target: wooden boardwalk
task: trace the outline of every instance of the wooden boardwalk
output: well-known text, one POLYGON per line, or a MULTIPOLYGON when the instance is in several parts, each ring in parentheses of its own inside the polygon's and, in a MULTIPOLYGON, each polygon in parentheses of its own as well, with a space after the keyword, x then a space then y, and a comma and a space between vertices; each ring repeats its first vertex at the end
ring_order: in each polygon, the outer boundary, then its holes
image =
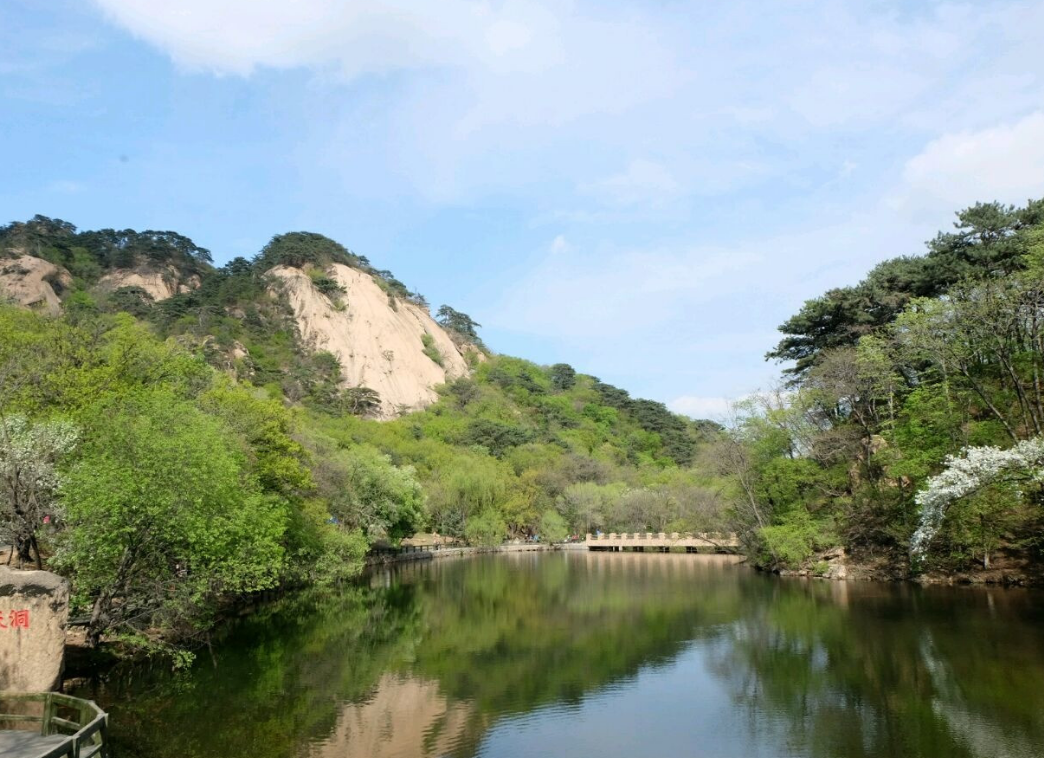
POLYGON ((629 551, 640 552, 669 552, 677 550, 689 553, 702 552, 717 552, 726 553, 733 552, 741 545, 735 534, 696 533, 646 533, 633 533, 587 534, 584 544, 589 550, 615 552, 629 551))
POLYGON ((107 739, 108 716, 94 702, 57 693, 22 693, 0 692, 0 758, 108 758, 109 753, 107 739))
MULTIPOLYGON (((46 755, 55 755, 54 750, 70 742, 70 738, 63 735, 42 736, 36 732, 9 730, 0 730, 0 756, 7 758, 35 758, 46 755)), ((71 755, 71 746, 69 751, 71 755)))

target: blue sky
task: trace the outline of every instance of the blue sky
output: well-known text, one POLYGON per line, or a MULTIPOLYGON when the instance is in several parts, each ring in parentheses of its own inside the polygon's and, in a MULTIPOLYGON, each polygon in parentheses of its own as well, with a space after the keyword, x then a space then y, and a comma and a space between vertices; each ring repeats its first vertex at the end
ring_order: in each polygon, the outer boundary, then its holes
POLYGON ((0 220, 25 219, 38 212, 81 226, 174 229, 212 249, 218 261, 255 254, 274 233, 303 229, 325 233, 393 272, 436 305, 446 302, 474 316, 493 349, 543 362, 570 361, 578 369, 697 416, 721 414, 725 401, 771 385, 780 368, 761 359, 778 338, 774 328, 812 295, 856 280, 879 259, 916 252, 964 206, 981 199, 1020 203, 1044 191, 1044 2, 843 2, 839 0, 613 1, 217 0, 5 0, 0 7, 0 220))

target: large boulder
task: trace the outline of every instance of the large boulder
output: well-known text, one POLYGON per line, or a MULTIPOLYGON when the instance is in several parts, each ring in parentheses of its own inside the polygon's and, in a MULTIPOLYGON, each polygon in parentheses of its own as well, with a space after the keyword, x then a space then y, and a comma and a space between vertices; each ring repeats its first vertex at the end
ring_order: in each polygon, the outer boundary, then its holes
POLYGON ((22 571, 0 566, 0 691, 23 692, 41 692, 51 690, 59 684, 63 664, 69 597, 69 586, 67 581, 52 573, 43 571, 22 571))

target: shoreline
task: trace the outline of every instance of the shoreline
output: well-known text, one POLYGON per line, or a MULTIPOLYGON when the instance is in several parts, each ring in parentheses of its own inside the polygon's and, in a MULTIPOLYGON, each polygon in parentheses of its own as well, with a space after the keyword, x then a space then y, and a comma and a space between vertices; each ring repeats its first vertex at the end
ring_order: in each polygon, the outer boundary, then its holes
POLYGON ((533 544, 505 545, 493 547, 475 547, 471 546, 453 547, 442 547, 432 550, 412 550, 407 552, 375 554, 366 558, 365 568, 400 563, 451 558, 456 558, 484 554, 530 552, 548 552, 562 549, 560 545, 533 544))

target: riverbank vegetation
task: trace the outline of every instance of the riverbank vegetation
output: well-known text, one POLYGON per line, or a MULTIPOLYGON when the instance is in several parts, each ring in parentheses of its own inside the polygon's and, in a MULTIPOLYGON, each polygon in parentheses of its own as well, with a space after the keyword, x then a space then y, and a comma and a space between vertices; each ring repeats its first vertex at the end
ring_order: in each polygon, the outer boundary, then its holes
POLYGON ((859 285, 832 290, 810 301, 781 327, 784 337, 768 357, 788 361, 787 383, 776 392, 758 395, 739 406, 734 430, 722 440, 714 462, 743 495, 738 512, 750 551, 765 565, 794 566, 810 560, 817 551, 839 545, 890 575, 996 569, 1018 579, 1031 575, 1042 557, 1040 467, 1036 463, 994 466, 990 475, 972 479, 939 472, 968 469, 968 461, 1007 460, 1002 450, 1042 435, 1044 405, 1044 200, 1020 208, 981 203, 958 214, 955 230, 937 235, 924 256, 898 258, 879 263, 859 285))

